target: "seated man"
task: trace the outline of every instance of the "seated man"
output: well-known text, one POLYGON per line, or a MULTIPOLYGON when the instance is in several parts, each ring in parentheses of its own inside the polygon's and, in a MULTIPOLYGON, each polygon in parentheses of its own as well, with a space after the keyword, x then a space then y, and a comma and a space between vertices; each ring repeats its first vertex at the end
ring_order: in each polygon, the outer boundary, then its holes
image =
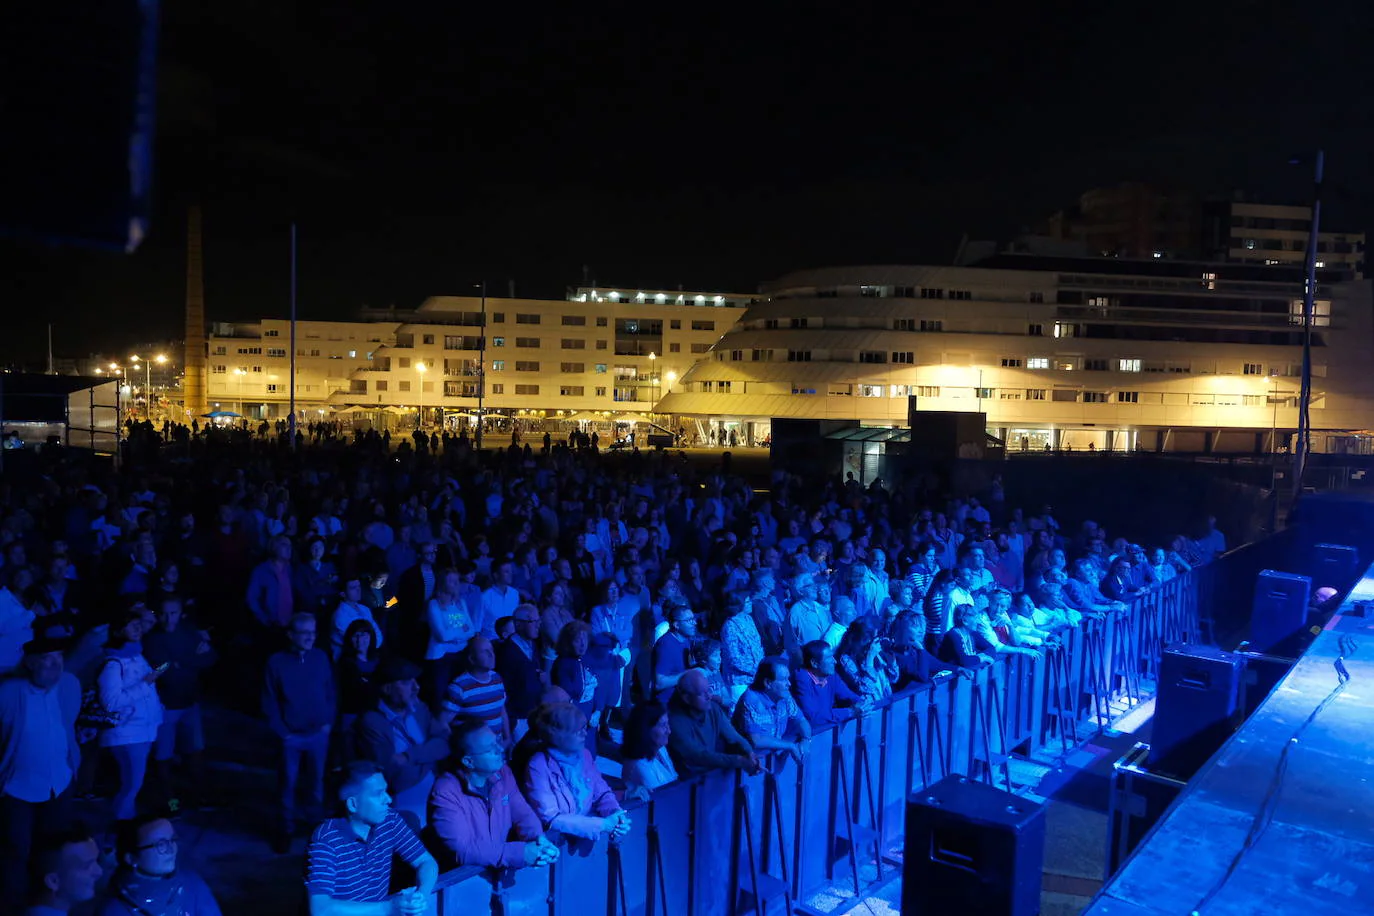
POLYGON ((95 899, 96 884, 103 872, 99 863, 100 847, 87 832, 71 831, 50 836, 41 841, 35 850, 32 867, 35 887, 32 898, 34 905, 24 911, 25 916, 58 916, 69 912, 79 904, 95 899))
POLYGON ((429 820, 434 835, 445 850, 452 854, 452 866, 474 865, 501 868, 537 867, 552 863, 559 851, 544 835, 538 819, 520 792, 510 768, 506 766, 502 741, 481 718, 461 717, 453 721, 451 740, 455 761, 454 769, 437 778, 430 797, 429 820))
POLYGON ((438 875, 437 862, 426 850, 414 832, 392 808, 382 768, 369 761, 356 761, 346 768, 338 795, 346 815, 325 821, 316 828, 307 847, 306 876, 311 916, 420 916, 425 913, 438 875), (393 900, 388 900, 393 859, 398 854, 417 870, 417 886, 406 889, 393 900))
POLYGON ((722 708, 713 702, 706 676, 700 671, 692 668, 680 676, 669 707, 670 734, 669 749, 680 776, 686 778, 716 769, 743 769, 754 775, 762 769, 750 744, 732 726, 722 708))
POLYGON ((865 708, 865 701, 837 676, 834 651, 827 641, 818 639, 804 645, 802 649, 803 667, 793 683, 794 696, 801 710, 813 729, 822 728, 842 722, 851 717, 853 708, 865 708))
POLYGON ((742 696, 736 708, 733 723, 739 732, 745 736, 757 751, 779 751, 790 754, 799 764, 804 758, 811 734, 810 725, 791 695, 791 679, 790 670, 783 658, 764 658, 759 666, 752 685, 742 696))
POLYGON ((194 916, 220 916, 221 910, 205 881, 197 873, 177 868, 179 845, 176 830, 170 821, 161 817, 143 816, 125 824, 117 841, 120 864, 106 891, 106 900, 98 912, 102 916, 143 916, 148 913, 161 914, 184 913, 194 916))

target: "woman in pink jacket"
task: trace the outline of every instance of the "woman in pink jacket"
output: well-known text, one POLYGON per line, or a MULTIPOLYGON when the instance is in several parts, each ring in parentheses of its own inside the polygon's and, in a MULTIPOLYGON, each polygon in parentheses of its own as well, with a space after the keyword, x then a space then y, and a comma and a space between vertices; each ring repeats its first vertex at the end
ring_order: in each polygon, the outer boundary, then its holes
POLYGON ((540 707, 530 724, 538 749, 532 754, 521 775, 521 788, 546 831, 555 831, 567 837, 595 841, 604 833, 616 842, 630 830, 630 819, 596 767, 595 761, 586 747, 587 717, 572 703, 556 703, 540 707))

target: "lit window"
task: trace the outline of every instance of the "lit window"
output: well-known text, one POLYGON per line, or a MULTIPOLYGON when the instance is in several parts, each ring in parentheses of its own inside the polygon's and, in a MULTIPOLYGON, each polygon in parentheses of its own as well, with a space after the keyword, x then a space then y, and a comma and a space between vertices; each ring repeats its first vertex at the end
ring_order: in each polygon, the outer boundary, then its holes
POLYGON ((1031 357, 1026 360, 1026 367, 1030 369, 1049 369, 1049 359, 1046 357, 1031 357))
POLYGON ((1141 360, 1137 358, 1135 359, 1118 359, 1118 371, 1127 372, 1141 372, 1141 360))

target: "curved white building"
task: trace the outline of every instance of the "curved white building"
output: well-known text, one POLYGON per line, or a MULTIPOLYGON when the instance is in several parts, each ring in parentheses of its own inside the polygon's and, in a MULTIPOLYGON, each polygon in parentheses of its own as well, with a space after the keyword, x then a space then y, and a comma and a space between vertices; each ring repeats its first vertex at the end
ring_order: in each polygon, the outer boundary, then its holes
MULTIPOLYGON (((1046 447, 1248 452, 1285 448, 1296 425, 1302 356, 1302 279, 1300 270, 1269 266, 1000 254, 972 266, 870 266, 802 271, 774 280, 731 330, 659 402, 658 411, 736 433, 742 441, 761 441, 774 417, 856 420, 865 425, 906 425, 911 395, 920 410, 986 411, 989 431, 1013 449, 1046 447)), ((1314 336, 1312 422, 1316 450, 1367 449, 1363 432, 1374 425, 1374 308, 1370 284, 1333 271, 1319 279, 1314 336)))

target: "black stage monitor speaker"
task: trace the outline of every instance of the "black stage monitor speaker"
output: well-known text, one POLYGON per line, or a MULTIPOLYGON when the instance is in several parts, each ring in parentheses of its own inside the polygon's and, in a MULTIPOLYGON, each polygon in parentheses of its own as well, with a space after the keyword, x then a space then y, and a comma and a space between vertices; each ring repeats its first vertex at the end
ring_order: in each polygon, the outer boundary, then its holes
POLYGON ((1235 729, 1244 661, 1240 656, 1210 646, 1186 644, 1166 648, 1161 659, 1156 709, 1154 717, 1149 764, 1151 769, 1182 778, 1189 778, 1217 751, 1235 729))
POLYGON ((1249 647, 1256 652, 1282 654, 1286 646, 1305 626, 1311 591, 1312 581, 1309 577, 1273 570, 1263 570, 1258 574, 1252 607, 1249 647))
POLYGON ((1344 592, 1353 582, 1359 569, 1358 552, 1354 546, 1324 543, 1313 544, 1312 551, 1311 578, 1318 587, 1328 586, 1344 592))
POLYGON ((1043 807, 1011 793, 954 774, 911 796, 907 804, 901 913, 915 916, 1033 916, 1040 913, 1041 878, 1044 857, 1045 823, 1043 807))

